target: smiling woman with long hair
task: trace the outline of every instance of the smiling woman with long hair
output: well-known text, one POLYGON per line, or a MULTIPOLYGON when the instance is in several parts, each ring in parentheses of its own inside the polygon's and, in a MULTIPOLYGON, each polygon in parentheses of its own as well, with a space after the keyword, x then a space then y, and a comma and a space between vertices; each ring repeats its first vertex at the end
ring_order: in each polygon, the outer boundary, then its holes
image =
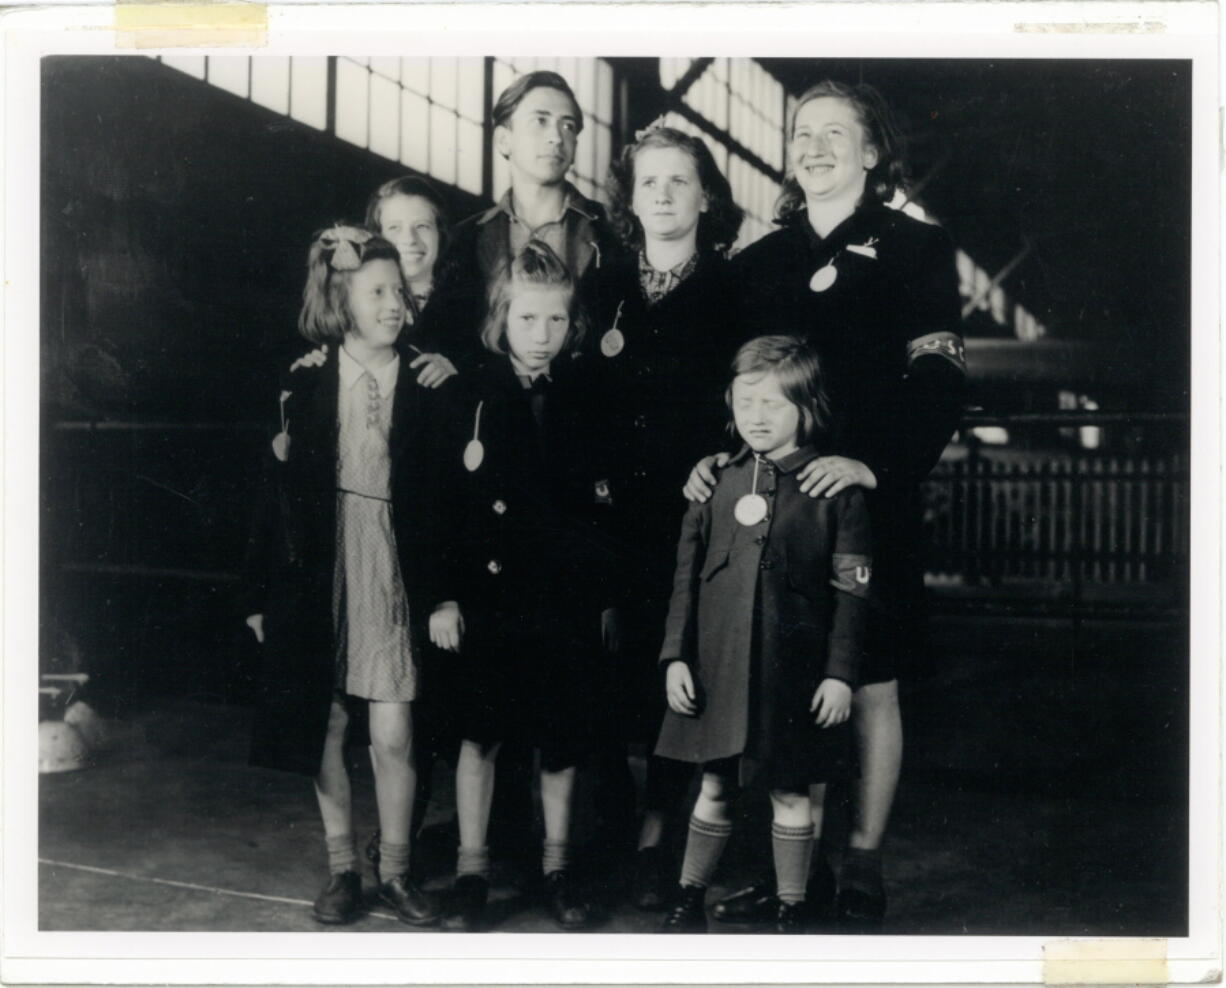
MULTIPOLYGON (((813 497, 832 497, 850 485, 865 489, 872 517, 877 605, 867 627, 864 668, 852 711, 862 774, 855 788, 855 814, 838 884, 824 853, 816 853, 807 900, 813 913, 834 911, 847 928, 876 929, 885 914, 885 898, 879 850, 887 825, 901 765, 902 735, 898 696, 898 675, 915 673, 926 656, 919 484, 936 462, 956 425, 965 386, 957 273, 952 242, 943 230, 890 207, 905 177, 899 134, 885 100, 871 85, 823 81, 797 99, 787 126, 788 174, 776 209, 779 229, 746 249, 732 264, 743 327, 748 335, 786 330, 803 335, 817 348, 826 376, 833 416, 830 451, 800 470, 801 489, 813 497)), ((744 890, 715 907, 716 918, 739 921, 770 918, 770 882, 744 890)), ((715 481, 710 458, 699 463, 686 486, 687 497, 705 501, 715 481)))

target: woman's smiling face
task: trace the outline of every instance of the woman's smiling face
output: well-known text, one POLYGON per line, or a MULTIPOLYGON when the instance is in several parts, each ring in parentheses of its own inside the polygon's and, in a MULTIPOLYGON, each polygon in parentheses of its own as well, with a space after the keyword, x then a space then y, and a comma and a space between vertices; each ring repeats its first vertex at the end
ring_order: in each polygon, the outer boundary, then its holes
POLYGON ((868 173, 878 162, 878 153, 870 142, 853 106, 846 101, 836 97, 818 97, 803 104, 797 111, 789 144, 789 161, 796 179, 807 200, 859 202, 864 190, 868 173))

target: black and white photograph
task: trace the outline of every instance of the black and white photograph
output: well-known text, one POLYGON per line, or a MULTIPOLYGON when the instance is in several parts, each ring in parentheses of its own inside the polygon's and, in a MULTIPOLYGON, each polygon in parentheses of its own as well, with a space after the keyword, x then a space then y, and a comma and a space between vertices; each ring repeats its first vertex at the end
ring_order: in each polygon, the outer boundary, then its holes
POLYGON ((922 965, 977 956, 1017 961, 998 980, 1044 980, 1043 944, 1066 940, 1162 943, 1165 982, 1220 976, 1219 462, 1215 20, 1196 17, 1152 28, 1156 13, 1083 39, 1044 26, 988 41, 873 42, 871 16, 848 43, 817 39, 821 9, 777 6, 739 42, 714 7, 707 33, 633 41, 569 14, 557 36, 475 3, 428 15, 332 11, 334 33, 269 27, 270 45, 85 41, 40 47, 40 27, 5 67, 34 97, 27 143, 7 154, 6 279, 26 301, 6 316, 6 541, 33 554, 20 571, 6 558, 6 967, 21 981, 23 957, 99 958, 39 979, 89 981, 123 958, 200 958, 201 970, 134 968, 129 981, 377 981, 357 961, 487 961, 456 980, 989 981, 982 966, 934 974, 922 965), (247 956, 296 959, 294 975, 238 965, 247 956), (551 956, 607 966, 540 973, 529 962, 551 956), (626 958, 674 965, 628 973, 626 958))

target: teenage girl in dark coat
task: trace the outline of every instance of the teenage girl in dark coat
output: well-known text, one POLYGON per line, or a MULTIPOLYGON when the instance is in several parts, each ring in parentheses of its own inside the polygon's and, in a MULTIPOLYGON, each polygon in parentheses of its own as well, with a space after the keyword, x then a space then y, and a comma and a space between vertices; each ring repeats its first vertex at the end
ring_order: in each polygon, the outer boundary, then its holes
MULTIPOLYGON (((882 605, 868 623, 866 664, 853 713, 862 773, 855 792, 855 815, 840 881, 837 912, 853 927, 880 925, 885 906, 879 855, 899 775, 903 745, 896 677, 921 657, 924 627, 919 486, 955 430, 964 392, 964 365, 954 247, 944 230, 887 207, 903 179, 898 137, 885 102, 872 86, 822 82, 799 97, 789 123, 789 175, 777 210, 781 229, 750 246, 733 263, 744 326, 750 333, 776 331, 779 325, 808 336, 821 356, 834 418, 833 452, 800 470, 801 489, 811 496, 832 496, 850 485, 867 490, 874 531, 875 593, 882 605)), ((763 890, 752 889, 724 905, 724 918, 745 919, 762 912, 763 890)), ((708 494, 714 478, 704 463, 692 474, 686 495, 701 499, 708 494)), ((828 891, 809 900, 833 897, 833 878, 821 855, 816 855, 815 877, 828 891)))
MULTIPOLYGON (((640 132, 611 167, 609 187, 613 225, 629 250, 597 272, 594 328, 585 349, 603 378, 606 411, 615 458, 615 477, 622 507, 618 514, 622 541, 631 558, 636 600, 626 613, 624 646, 610 694, 618 698, 613 725, 617 738, 653 746, 663 712, 657 663, 674 563, 674 545, 686 504, 680 493, 691 463, 718 442, 727 415, 719 394, 740 337, 725 253, 737 236, 742 214, 732 199, 730 187, 703 140, 668 127, 655 126, 640 132)), ((649 756, 644 818, 639 834, 634 896, 641 909, 661 906, 662 876, 658 852, 666 820, 687 788, 690 772, 649 756)))

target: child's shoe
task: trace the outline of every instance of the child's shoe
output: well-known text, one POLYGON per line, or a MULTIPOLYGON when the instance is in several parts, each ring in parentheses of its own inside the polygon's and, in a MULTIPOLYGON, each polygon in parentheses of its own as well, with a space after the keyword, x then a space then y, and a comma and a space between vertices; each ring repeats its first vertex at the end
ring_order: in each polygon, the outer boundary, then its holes
POLYGON ((489 891, 489 881, 482 876, 475 874, 467 874, 458 876, 447 900, 442 919, 443 929, 460 932, 476 932, 484 928, 486 921, 486 907, 489 891))
POLYGON ((657 847, 646 847, 636 852, 632 889, 632 900, 635 907, 643 911, 655 911, 663 908, 665 903, 665 883, 662 873, 661 849, 657 847))
POLYGON ((441 910, 437 896, 423 890, 416 884, 408 874, 395 876, 378 886, 378 896, 381 901, 393 908, 402 922, 414 926, 431 926, 437 924, 440 918, 441 910))
POLYGON ((549 873, 545 878, 545 893, 551 917, 563 930, 577 930, 585 928, 591 924, 593 917, 593 906, 581 896, 570 872, 564 868, 549 873))
POLYGON ((793 934, 803 932, 805 919, 807 912, 807 906, 805 901, 793 903, 778 901, 776 909, 775 928, 776 933, 793 934))
POLYGON ((313 915, 318 922, 333 925, 343 925, 351 922, 358 917, 362 906, 361 879, 358 873, 352 870, 330 875, 328 883, 315 899, 312 909, 313 915))
POLYGON ((678 886, 674 903, 662 922, 658 932, 665 933, 677 933, 690 934, 708 932, 704 905, 706 891, 705 887, 693 886, 678 886))
POLYGON ((773 877, 764 876, 752 884, 733 893, 716 903, 712 909, 712 917, 720 922, 742 924, 764 924, 773 921, 776 917, 778 901, 775 896, 776 889, 773 877))

